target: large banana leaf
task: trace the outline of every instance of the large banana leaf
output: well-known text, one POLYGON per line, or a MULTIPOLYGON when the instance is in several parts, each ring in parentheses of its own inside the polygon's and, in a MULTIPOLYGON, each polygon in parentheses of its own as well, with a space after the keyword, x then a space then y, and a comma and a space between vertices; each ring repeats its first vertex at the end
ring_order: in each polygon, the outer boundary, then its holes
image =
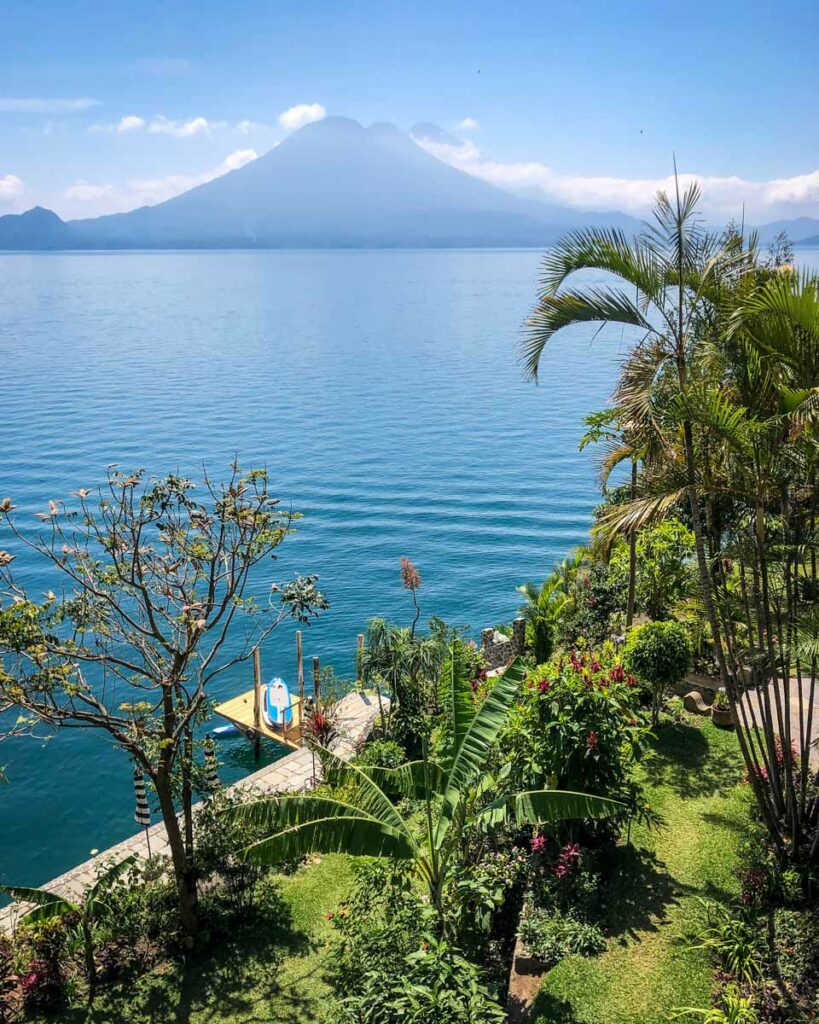
POLYGON ((385 825, 409 836, 405 822, 398 813, 387 795, 379 787, 361 768, 345 760, 324 747, 320 754, 325 780, 331 785, 344 788, 350 803, 360 810, 356 813, 376 819, 385 825))
POLYGON ((606 817, 625 810, 626 805, 616 800, 579 792, 546 789, 520 792, 511 796, 509 800, 519 823, 539 824, 568 819, 579 820, 606 817))
POLYGON ((437 762, 427 761, 426 770, 423 760, 415 760, 393 769, 375 766, 358 766, 360 770, 376 783, 384 792, 394 796, 401 796, 413 799, 422 799, 442 791, 446 778, 446 772, 437 762))
POLYGON ((336 816, 313 820, 283 830, 246 848, 240 855, 243 860, 262 865, 271 865, 315 853, 345 853, 350 855, 385 856, 402 859, 413 859, 418 851, 412 839, 407 835, 368 817, 336 816))
POLYGON ((273 831, 305 824, 315 820, 323 820, 338 817, 355 817, 376 819, 356 805, 341 799, 310 795, 295 794, 270 797, 226 809, 222 814, 229 820, 238 820, 253 825, 266 827, 273 831))
POLYGON ((448 712, 449 726, 451 734, 451 745, 450 756, 454 759, 461 747, 464 738, 475 716, 476 710, 473 694, 464 670, 462 653, 458 641, 451 646, 449 670, 446 674, 444 689, 444 705, 448 712))
POLYGON ((136 855, 131 855, 114 865, 101 875, 89 890, 86 899, 87 911, 93 916, 98 914, 107 907, 103 898, 114 884, 120 878, 136 863, 137 859, 136 855))
POLYGON ((21 903, 32 903, 37 905, 25 914, 23 919, 30 922, 34 922, 46 920, 61 916, 68 913, 81 911, 79 906, 53 893, 40 889, 35 888, 0 885, 0 891, 9 896, 14 900, 21 903))
POLYGON ((525 675, 525 668, 522 660, 518 657, 497 680, 474 717, 464 737, 454 763, 449 773, 436 834, 436 845, 441 843, 459 803, 474 777, 484 765, 494 743, 506 720, 525 675))

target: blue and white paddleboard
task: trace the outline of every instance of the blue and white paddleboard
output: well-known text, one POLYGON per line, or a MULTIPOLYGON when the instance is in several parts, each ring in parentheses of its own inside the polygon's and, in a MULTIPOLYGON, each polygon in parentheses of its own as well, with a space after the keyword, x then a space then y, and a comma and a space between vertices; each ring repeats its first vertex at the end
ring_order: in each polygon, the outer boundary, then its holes
POLYGON ((212 735, 216 738, 223 738, 239 734, 240 732, 239 728, 236 725, 230 724, 216 727, 212 730, 212 735))
POLYGON ((281 728, 292 723, 292 712, 290 691, 286 683, 281 678, 276 677, 266 686, 263 704, 263 715, 267 724, 272 727, 281 728))

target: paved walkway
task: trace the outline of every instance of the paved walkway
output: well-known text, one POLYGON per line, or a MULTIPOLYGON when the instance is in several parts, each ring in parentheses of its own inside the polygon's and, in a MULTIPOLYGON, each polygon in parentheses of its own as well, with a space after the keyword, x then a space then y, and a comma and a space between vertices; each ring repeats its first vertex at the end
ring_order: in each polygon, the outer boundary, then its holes
MULTIPOLYGON (((248 790, 264 793, 291 792, 310 789, 318 780, 314 778, 314 759, 309 749, 303 747, 250 775, 228 788, 228 792, 248 790)), ((339 735, 330 747, 342 757, 350 758, 368 737, 379 714, 379 705, 376 697, 355 692, 342 698, 338 706, 338 721, 339 735)), ((72 900, 79 898, 84 890, 95 880, 98 867, 104 861, 119 861, 132 854, 144 859, 148 854, 148 840, 143 829, 140 833, 100 853, 48 883, 42 887, 72 900)), ((148 829, 152 856, 170 854, 163 823, 159 822, 148 829)), ((0 932, 13 930, 20 915, 27 908, 21 905, 0 908, 0 932)), ((316 758, 315 771, 320 774, 320 767, 316 758)))
MULTIPOLYGON (((792 677, 790 684, 789 714, 791 737, 799 744, 801 735, 800 728, 800 706, 805 729, 807 730, 808 719, 811 706, 810 679, 803 679, 801 698, 797 679, 792 677)), ((691 673, 686 678, 685 682, 675 689, 677 693, 683 694, 692 689, 707 693, 710 701, 714 693, 719 687, 718 681, 709 677, 691 673)), ((813 710, 810 733, 810 763, 815 768, 819 768, 819 749, 816 744, 819 739, 819 685, 813 699, 813 710)), ((752 721, 750 710, 753 710, 758 725, 761 721, 761 711, 759 697, 755 691, 746 691, 741 700, 748 710, 748 722, 752 721)), ((777 721, 774 687, 772 682, 769 686, 770 700, 774 723, 777 721)), ((780 690, 783 694, 784 707, 784 686, 780 683, 780 690)))

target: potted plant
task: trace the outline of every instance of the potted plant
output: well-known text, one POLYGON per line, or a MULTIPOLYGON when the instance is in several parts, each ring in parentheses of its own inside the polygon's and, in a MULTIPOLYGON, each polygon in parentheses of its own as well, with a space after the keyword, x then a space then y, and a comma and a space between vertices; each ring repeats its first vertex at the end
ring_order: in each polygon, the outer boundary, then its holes
POLYGON ((713 723, 718 726, 729 728, 734 726, 734 718, 726 694, 723 690, 718 690, 715 695, 711 710, 711 715, 713 723))

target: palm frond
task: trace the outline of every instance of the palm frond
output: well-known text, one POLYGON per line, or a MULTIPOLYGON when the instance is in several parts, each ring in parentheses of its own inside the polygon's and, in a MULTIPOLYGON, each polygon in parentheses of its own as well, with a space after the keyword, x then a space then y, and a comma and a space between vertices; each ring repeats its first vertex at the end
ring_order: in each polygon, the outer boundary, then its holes
POLYGON ((545 346, 558 331, 570 325, 596 323, 609 324, 614 323, 637 328, 648 334, 654 332, 654 327, 641 310, 636 301, 622 291, 612 288, 589 288, 582 291, 567 290, 555 295, 543 295, 525 323, 526 334, 521 347, 521 356, 527 377, 537 380, 540 360, 545 346))

